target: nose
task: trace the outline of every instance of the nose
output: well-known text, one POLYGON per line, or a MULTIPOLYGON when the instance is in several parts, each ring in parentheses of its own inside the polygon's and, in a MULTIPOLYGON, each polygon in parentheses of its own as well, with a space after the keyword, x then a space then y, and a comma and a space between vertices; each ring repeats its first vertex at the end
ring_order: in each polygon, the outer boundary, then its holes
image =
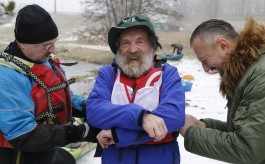
POLYGON ((47 52, 55 54, 56 52, 55 44, 54 44, 50 47, 49 48, 47 51, 47 52))
POLYGON ((133 53, 137 52, 137 45, 135 43, 131 43, 129 51, 131 52, 129 53, 133 53))
POLYGON ((207 72, 212 68, 207 65, 208 64, 203 63, 202 62, 202 66, 205 72, 207 72))

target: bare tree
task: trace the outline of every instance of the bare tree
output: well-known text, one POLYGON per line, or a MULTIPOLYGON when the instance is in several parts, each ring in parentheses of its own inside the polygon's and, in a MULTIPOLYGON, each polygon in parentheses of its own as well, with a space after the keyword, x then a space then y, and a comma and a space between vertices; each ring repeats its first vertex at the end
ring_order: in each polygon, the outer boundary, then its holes
POLYGON ((14 15, 14 12, 13 12, 15 8, 15 2, 13 1, 9 1, 7 5, 3 4, 5 3, 0 3, 0 6, 2 6, 4 10, 5 11, 0 13, 1 15, 0 16, 7 14, 8 15, 12 15, 10 16, 14 15))
POLYGON ((0 25, 3 24, 7 23, 7 22, 11 21, 14 14, 14 12, 13 12, 15 8, 15 2, 13 1, 9 1, 7 5, 4 5, 6 4, 0 2, 0 25))
POLYGON ((85 6, 83 15, 86 21, 84 22, 86 23, 83 29, 78 32, 77 33, 80 38, 85 40, 94 41, 105 40, 107 36, 107 33, 110 27, 115 26, 121 20, 125 17, 130 15, 137 14, 142 14, 150 17, 154 17, 158 18, 163 19, 170 16, 174 18, 178 21, 184 16, 180 15, 173 4, 180 4, 182 0, 86 0, 82 3, 85 6))

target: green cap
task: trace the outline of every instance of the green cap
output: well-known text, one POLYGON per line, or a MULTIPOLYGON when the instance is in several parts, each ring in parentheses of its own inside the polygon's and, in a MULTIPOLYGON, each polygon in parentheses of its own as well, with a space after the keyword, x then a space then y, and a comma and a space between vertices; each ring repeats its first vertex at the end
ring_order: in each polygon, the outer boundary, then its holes
POLYGON ((162 49, 162 47, 160 43, 158 42, 158 38, 155 33, 154 27, 149 18, 141 15, 133 15, 123 19, 120 23, 118 23, 116 27, 112 27, 109 31, 108 36, 108 42, 111 50, 115 55, 118 49, 117 45, 115 45, 120 35, 123 31, 128 29, 131 28, 143 28, 147 30, 156 40, 157 46, 162 49))

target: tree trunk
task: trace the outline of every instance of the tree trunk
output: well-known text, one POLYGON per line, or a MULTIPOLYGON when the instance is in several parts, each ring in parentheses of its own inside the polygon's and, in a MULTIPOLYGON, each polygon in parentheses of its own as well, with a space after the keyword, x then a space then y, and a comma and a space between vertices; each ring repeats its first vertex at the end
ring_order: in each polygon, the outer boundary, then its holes
POLYGON ((130 15, 132 15, 134 6, 134 0, 131 0, 130 15))
POLYGON ((118 24, 117 16, 116 11, 114 7, 113 0, 110 0, 111 13, 113 14, 113 17, 115 24, 118 24))
POLYGON ((139 0, 138 9, 137 10, 137 14, 140 14, 141 12, 142 4, 142 0, 139 0))
POLYGON ((108 0, 105 0, 105 4, 107 8, 107 14, 109 27, 113 26, 112 25, 111 20, 111 14, 109 5, 108 0))

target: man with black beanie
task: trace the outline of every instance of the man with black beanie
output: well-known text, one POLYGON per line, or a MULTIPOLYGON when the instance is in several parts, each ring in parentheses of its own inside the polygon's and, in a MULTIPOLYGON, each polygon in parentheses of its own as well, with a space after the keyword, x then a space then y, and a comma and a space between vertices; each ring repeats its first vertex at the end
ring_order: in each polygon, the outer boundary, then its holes
POLYGON ((0 93, 1 97, 0 112, 0 164, 20 163, 29 164, 57 164, 61 163, 66 164, 72 164, 76 163, 74 158, 67 152, 59 147, 71 143, 86 140, 90 134, 89 127, 87 123, 76 126, 72 124, 72 114, 77 113, 81 113, 85 118, 85 102, 83 98, 75 94, 70 91, 69 84, 74 83, 73 79, 67 80, 60 65, 60 61, 56 58, 53 58, 51 54, 55 54, 55 43, 58 37, 58 31, 57 27, 49 13, 37 5, 27 5, 18 12, 14 31, 16 40, 10 43, 4 52, 0 54, 0 93))

